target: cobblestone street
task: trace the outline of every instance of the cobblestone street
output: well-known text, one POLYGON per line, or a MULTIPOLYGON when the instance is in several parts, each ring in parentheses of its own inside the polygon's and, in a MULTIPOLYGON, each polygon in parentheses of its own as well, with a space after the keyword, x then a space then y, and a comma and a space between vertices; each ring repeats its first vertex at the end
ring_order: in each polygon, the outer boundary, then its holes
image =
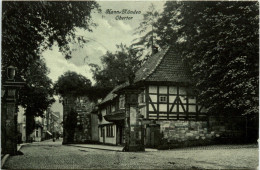
POLYGON ((255 169, 258 165, 258 149, 255 145, 221 146, 198 147, 196 148, 171 150, 165 151, 149 152, 131 153, 100 150, 94 149, 80 148, 72 146, 67 146, 61 145, 61 141, 52 142, 51 140, 38 143, 34 143, 24 146, 21 150, 25 155, 14 156, 10 157, 4 165, 4 169, 79 169, 100 168, 104 169, 111 168, 119 168, 136 169, 140 168, 145 169, 160 169, 164 168, 177 169, 182 169, 186 168, 195 169, 205 168, 210 169, 225 169, 250 168, 255 169))

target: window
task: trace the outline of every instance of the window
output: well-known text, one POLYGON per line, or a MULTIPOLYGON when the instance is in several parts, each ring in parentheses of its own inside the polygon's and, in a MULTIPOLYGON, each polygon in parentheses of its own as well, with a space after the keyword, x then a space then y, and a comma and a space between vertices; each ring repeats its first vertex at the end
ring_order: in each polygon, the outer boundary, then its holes
POLYGON ((102 126, 100 129, 101 134, 100 132, 100 137, 103 137, 103 130, 104 130, 102 126))
POLYGON ((110 114, 111 112, 111 106, 110 105, 106 107, 106 114, 110 114))
POLYGON ((124 96, 120 96, 119 103, 119 108, 125 108, 125 100, 124 96))
POLYGON ((36 137, 38 137, 38 130, 36 130, 36 137))
POLYGON ((167 102, 167 96, 159 96, 159 102, 167 102))
POLYGON ((113 105, 111 107, 111 112, 114 112, 116 107, 117 106, 113 105))
POLYGON ((106 133, 107 131, 106 135, 107 133, 107 137, 113 137, 113 125, 109 125, 107 126, 106 127, 106 133))
POLYGON ((139 99, 140 104, 141 103, 145 103, 145 93, 143 91, 141 94, 140 92, 139 99))

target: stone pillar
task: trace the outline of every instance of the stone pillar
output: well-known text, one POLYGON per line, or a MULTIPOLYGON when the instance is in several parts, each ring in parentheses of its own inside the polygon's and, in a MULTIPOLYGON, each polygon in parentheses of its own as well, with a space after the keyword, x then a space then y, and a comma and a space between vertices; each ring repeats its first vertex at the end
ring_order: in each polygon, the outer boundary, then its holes
POLYGON ((2 116, 4 125, 2 125, 2 131, 3 135, 2 135, 4 142, 3 144, 2 142, 2 153, 5 154, 16 155, 17 153, 17 129, 16 124, 17 119, 16 112, 16 89, 7 88, 5 98, 2 104, 3 109, 1 114, 2 116))
POLYGON ((125 94, 126 100, 126 104, 125 116, 126 114, 125 122, 125 126, 126 142, 125 151, 131 151, 135 152, 140 151, 145 151, 144 143, 144 139, 143 128, 142 122, 138 107, 138 93, 140 93, 136 90, 127 90, 125 94))
POLYGON ((68 129, 66 129, 65 125, 68 120, 67 121, 68 114, 72 111, 70 110, 75 110, 76 108, 76 97, 69 96, 65 96, 67 97, 64 97, 63 106, 63 140, 62 144, 67 144, 69 143, 68 138, 68 129))

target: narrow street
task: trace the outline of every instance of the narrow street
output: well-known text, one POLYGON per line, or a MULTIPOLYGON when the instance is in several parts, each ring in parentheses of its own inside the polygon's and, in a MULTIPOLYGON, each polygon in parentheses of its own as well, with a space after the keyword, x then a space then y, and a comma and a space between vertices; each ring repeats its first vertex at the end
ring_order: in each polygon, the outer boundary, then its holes
POLYGON ((99 169, 117 168, 124 169, 160 169, 164 168, 171 169, 182 169, 186 168, 191 169, 236 169, 240 168, 247 169, 255 169, 258 165, 258 149, 256 145, 237 145, 219 146, 197 147, 186 149, 180 149, 163 151, 147 152, 119 152, 85 148, 81 148, 73 146, 67 146, 61 145, 61 140, 54 142, 52 140, 29 144, 22 147, 21 151, 25 155, 12 156, 8 159, 3 168, 6 169, 88 169, 92 168, 99 169))

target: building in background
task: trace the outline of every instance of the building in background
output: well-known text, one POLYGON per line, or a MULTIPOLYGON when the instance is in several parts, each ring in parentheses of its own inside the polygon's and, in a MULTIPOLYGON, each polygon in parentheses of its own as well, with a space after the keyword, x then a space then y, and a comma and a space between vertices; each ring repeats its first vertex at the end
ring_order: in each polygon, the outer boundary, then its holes
POLYGON ((43 135, 43 122, 44 118, 40 117, 35 117, 35 128, 32 134, 31 135, 32 139, 33 137, 33 141, 38 142, 42 141, 43 137, 42 139, 43 135))
POLYGON ((97 107, 94 107, 91 112, 89 116, 90 117, 91 127, 91 141, 89 142, 94 143, 98 143, 99 141, 98 125, 98 111, 97 107))
POLYGON ((59 137, 61 136, 63 132, 62 121, 62 115, 61 117, 60 112, 53 112, 50 107, 45 111, 42 122, 43 127, 42 132, 42 140, 47 140, 53 138, 59 137))
POLYGON ((42 136, 43 134, 42 139, 45 140, 50 139, 52 138, 52 134, 50 128, 51 118, 50 114, 51 116, 51 109, 49 108, 44 112, 43 121, 43 132, 42 136))
POLYGON ((17 138, 18 142, 18 143, 22 143, 26 141, 26 122, 25 109, 23 107, 19 106, 18 107, 18 113, 17 120, 17 124, 18 140, 17 138))
POLYGON ((50 114, 51 112, 50 116, 51 120, 50 118, 50 125, 49 123, 50 129, 51 134, 52 132, 53 137, 57 137, 61 136, 62 132, 62 120, 60 114, 60 112, 52 112, 51 110, 50 114))
POLYGON ((112 90, 97 106, 98 106, 98 124, 99 138, 99 142, 105 144, 121 145, 125 144, 125 135, 124 130, 125 126, 124 122, 125 114, 125 100, 123 96, 119 96, 113 92, 119 88, 121 88, 125 85, 119 85, 112 90))

